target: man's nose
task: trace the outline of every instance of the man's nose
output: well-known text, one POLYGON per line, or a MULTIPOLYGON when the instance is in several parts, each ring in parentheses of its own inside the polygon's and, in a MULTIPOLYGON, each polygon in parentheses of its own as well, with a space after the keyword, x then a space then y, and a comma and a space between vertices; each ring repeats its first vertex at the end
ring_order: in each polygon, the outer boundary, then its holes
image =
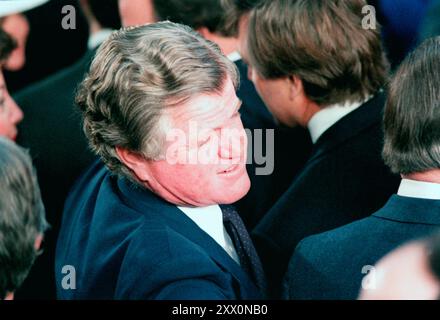
POLYGON ((240 133, 236 132, 233 134, 229 134, 227 133, 222 136, 220 140, 219 156, 224 159, 240 159, 246 151, 247 139, 245 132, 240 130, 240 133))
POLYGON ((24 116, 23 112, 13 99, 11 99, 11 122, 14 122, 12 123, 17 124, 22 121, 24 116))

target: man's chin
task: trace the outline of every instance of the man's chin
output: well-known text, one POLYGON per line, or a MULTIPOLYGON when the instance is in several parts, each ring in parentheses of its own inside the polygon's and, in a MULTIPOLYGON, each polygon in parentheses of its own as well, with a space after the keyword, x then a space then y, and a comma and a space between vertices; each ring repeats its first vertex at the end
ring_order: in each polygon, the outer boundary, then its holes
POLYGON ((233 189, 226 190, 229 188, 225 188, 225 192, 228 192, 228 194, 223 200, 220 204, 232 204, 240 200, 241 199, 249 192, 250 188, 250 181, 248 176, 246 175, 243 179, 243 180, 239 182, 240 184, 236 186, 235 185, 233 189))

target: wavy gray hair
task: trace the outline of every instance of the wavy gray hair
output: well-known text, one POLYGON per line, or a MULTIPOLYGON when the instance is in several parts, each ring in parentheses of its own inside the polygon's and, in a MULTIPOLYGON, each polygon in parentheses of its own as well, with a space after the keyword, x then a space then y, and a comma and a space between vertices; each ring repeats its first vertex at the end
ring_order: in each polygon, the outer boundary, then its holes
POLYGON ((1 137, 0 142, 0 299, 13 292, 22 284, 38 254, 35 244, 38 236, 42 235, 48 226, 45 217, 45 213, 35 172, 29 154, 12 142, 1 137))

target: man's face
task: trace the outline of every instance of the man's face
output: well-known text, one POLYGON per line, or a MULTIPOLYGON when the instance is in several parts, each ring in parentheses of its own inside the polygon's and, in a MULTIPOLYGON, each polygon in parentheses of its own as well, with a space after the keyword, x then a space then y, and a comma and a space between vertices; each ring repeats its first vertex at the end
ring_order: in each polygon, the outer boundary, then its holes
POLYGON ((405 246, 393 252, 380 261, 377 266, 373 276, 370 280, 374 281, 375 288, 366 289, 361 292, 360 299, 365 300, 430 300, 437 299, 440 293, 440 286, 430 271, 428 266, 426 250, 421 243, 415 243, 405 246))
POLYGON ((247 34, 249 19, 249 14, 245 14, 240 17, 238 25, 238 50, 241 55, 246 54, 247 38, 247 34))
POLYGON ((291 102, 289 98, 290 91, 290 83, 287 78, 275 79, 265 79, 258 74, 258 73, 249 62, 248 55, 248 45, 247 41, 248 35, 248 31, 249 15, 247 14, 241 17, 239 21, 239 29, 238 33, 239 45, 239 51, 242 58, 248 67, 248 79, 252 81, 259 95, 269 110, 276 119, 285 125, 290 126, 295 126, 297 122, 291 119, 291 111, 287 112, 291 102))
POLYGON ((15 14, 6 17, 2 20, 1 27, 6 32, 15 40, 17 44, 17 48, 13 50, 9 57, 6 61, 4 66, 7 70, 14 71, 20 70, 24 67, 26 60, 26 45, 30 29, 29 24, 26 18, 23 14, 15 14))
POLYGON ((16 125, 23 119, 23 113, 21 110, 9 94, 4 79, 3 74, 0 70, 0 136, 4 136, 12 140, 15 140, 17 135, 17 129, 16 125))
POLYGON ((285 77, 277 79, 266 79, 259 75, 255 69, 251 69, 250 79, 253 83, 259 95, 269 110, 276 119, 283 124, 290 127, 295 127, 299 121, 301 123, 302 116, 304 112, 304 105, 301 103, 297 103, 303 99, 292 99, 292 93, 291 89, 292 85, 291 81, 285 77))
POLYGON ((171 111, 169 116, 173 127, 167 134, 166 159, 159 161, 149 161, 148 166, 149 176, 148 187, 161 197, 170 202, 178 205, 193 206, 206 206, 214 204, 230 204, 242 198, 248 191, 250 187, 250 181, 245 168, 246 161, 247 141, 245 132, 238 111, 241 103, 237 96, 232 82, 229 78, 221 95, 200 95, 171 111))
POLYGON ((121 18, 122 24, 125 27, 133 26, 142 25, 149 23, 154 23, 157 19, 156 20, 153 4, 153 0, 119 0, 119 10, 121 18))

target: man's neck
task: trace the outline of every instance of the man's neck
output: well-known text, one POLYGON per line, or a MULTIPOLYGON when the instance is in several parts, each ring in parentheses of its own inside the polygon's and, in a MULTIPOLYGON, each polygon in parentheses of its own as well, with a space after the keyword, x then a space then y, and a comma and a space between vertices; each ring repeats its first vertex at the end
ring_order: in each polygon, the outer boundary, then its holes
POLYGON ((210 34, 212 35, 204 35, 207 39, 215 43, 219 46, 223 53, 226 56, 238 50, 238 40, 237 38, 229 37, 224 37, 214 34, 210 34))
POLYGON ((440 184, 440 169, 435 169, 429 171, 418 173, 414 173, 406 175, 402 175, 402 178, 407 179, 424 182, 436 183, 440 184))
POLYGON ((94 22, 90 22, 89 25, 89 35, 90 37, 95 34, 96 34, 102 30, 103 30, 102 26, 97 22, 96 21, 94 22))

